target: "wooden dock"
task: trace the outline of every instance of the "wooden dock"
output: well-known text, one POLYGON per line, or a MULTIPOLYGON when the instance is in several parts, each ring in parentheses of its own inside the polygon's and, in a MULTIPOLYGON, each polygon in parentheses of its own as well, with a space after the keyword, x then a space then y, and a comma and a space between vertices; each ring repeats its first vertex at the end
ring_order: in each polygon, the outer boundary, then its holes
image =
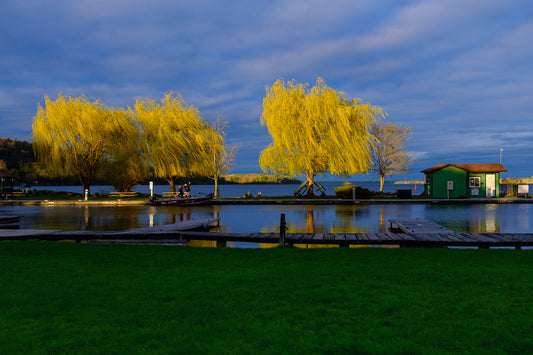
POLYGON ((199 230, 207 230, 219 224, 219 219, 192 219, 185 221, 159 226, 147 227, 123 231, 73 231, 51 230, 14 230, 2 229, 2 225, 0 225, 0 241, 17 240, 26 240, 35 241, 39 240, 46 241, 73 240, 78 242, 85 241, 90 242, 152 244, 185 245, 186 240, 182 239, 179 233, 184 231, 199 230))
MULTIPOLYGON (((450 233, 418 233, 414 234, 398 233, 285 233, 284 243, 289 245, 310 244, 324 244, 342 247, 373 245, 377 246, 420 247, 475 247, 479 248, 502 247, 512 247, 517 249, 533 246, 533 234, 507 234, 501 233, 479 234, 454 232, 450 233)), ((189 240, 208 240, 217 241, 217 245, 222 246, 228 242, 280 243, 280 233, 212 233, 184 231, 180 233, 182 239, 189 240)))
POLYGON ((390 219, 389 221, 391 224, 391 230, 398 230, 404 233, 412 234, 429 233, 456 233, 438 224, 430 221, 417 218, 415 219, 390 219))
POLYGON ((20 217, 18 216, 12 216, 0 215, 0 225, 7 224, 19 223, 20 221, 20 217))
POLYGON ((73 240, 100 243, 124 243, 147 244, 184 245, 189 241, 194 240, 215 241, 217 245, 223 247, 229 242, 271 243, 281 245, 307 245, 318 244, 343 247, 360 246, 379 246, 420 247, 475 247, 480 248, 503 247, 511 247, 519 249, 523 247, 533 247, 533 233, 512 234, 508 233, 489 233, 485 234, 467 233, 460 233, 447 229, 432 222, 417 219, 413 220, 391 220, 391 226, 395 226, 399 232, 375 233, 284 233, 256 233, 210 232, 206 230, 218 223, 218 219, 193 219, 188 221, 161 226, 141 228, 124 231, 70 231, 48 230, 24 230, 0 229, 0 241, 22 240, 35 241, 39 240, 46 241, 73 240), (203 231, 193 231, 196 229, 203 229, 203 231))
POLYGON ((18 229, 20 224, 20 216, 12 216, 0 215, 0 228, 5 229, 18 229))
MULTIPOLYGON (((463 233, 455 233, 451 234, 445 233, 420 233, 415 234, 399 233, 285 233, 284 244, 291 245, 324 244, 341 247, 360 246, 378 246, 389 245, 403 247, 475 247, 479 248, 502 247, 511 247, 519 249, 523 247, 533 247, 533 234, 516 234, 494 233, 485 234, 463 233)), ((203 240, 216 241, 218 246, 225 246, 227 242, 280 243, 280 233, 231 233, 180 231, 144 232, 128 233, 85 231, 0 230, 0 240, 41 240, 50 241, 69 240, 95 242, 124 243, 174 244, 183 245, 190 240, 203 240)))

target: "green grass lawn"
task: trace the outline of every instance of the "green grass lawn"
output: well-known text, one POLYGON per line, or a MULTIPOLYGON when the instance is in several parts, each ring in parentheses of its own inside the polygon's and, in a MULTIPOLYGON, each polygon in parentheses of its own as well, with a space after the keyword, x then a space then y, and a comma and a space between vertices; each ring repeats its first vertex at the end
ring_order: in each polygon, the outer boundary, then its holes
POLYGON ((87 354, 134 353, 217 353, 254 354, 365 353, 372 354, 395 353, 469 353, 476 354, 499 353, 524 354, 533 352, 533 251, 521 250, 381 249, 373 248, 351 249, 219 249, 165 246, 80 244, 43 242, 1 242, 0 247, 0 354, 83 353, 87 354))

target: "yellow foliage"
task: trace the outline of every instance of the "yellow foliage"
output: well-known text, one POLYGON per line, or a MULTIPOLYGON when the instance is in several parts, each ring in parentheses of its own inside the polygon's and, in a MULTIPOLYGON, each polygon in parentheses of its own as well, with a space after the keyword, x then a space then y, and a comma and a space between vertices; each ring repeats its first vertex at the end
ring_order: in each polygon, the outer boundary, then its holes
POLYGON ((209 151, 207 144, 210 135, 208 123, 202 118, 197 108, 188 104, 179 93, 175 97, 171 91, 161 101, 161 105, 150 99, 137 99, 134 109, 130 109, 130 114, 135 116, 142 129, 142 137, 141 141, 144 146, 147 158, 154 171, 156 176, 164 178, 171 183, 171 189, 174 184, 170 181, 175 176, 190 176, 202 173, 209 158, 209 151))
POLYGON ((306 91, 307 85, 297 83, 293 80, 286 83, 280 80, 276 81, 271 87, 267 87, 267 94, 263 101, 263 112, 260 124, 266 125, 273 139, 273 143, 262 152, 259 161, 263 171, 292 176, 303 174, 311 183, 315 176, 329 172, 334 175, 347 176, 367 172, 370 167, 370 149, 373 143, 373 137, 370 131, 371 125, 376 121, 376 117, 385 115, 380 107, 361 102, 359 99, 347 100, 342 93, 328 87, 322 78, 318 78, 315 86, 306 91))
POLYGON ((117 133, 125 127, 126 117, 124 111, 108 109, 98 100, 92 102, 83 96, 78 98, 66 97, 60 92, 56 101, 52 101, 49 97, 45 95, 45 107, 39 105, 37 113, 32 126, 33 130, 33 142, 35 153, 44 168, 44 172, 50 176, 77 175, 85 189, 88 189, 99 163, 103 157, 107 146, 117 137, 117 133))

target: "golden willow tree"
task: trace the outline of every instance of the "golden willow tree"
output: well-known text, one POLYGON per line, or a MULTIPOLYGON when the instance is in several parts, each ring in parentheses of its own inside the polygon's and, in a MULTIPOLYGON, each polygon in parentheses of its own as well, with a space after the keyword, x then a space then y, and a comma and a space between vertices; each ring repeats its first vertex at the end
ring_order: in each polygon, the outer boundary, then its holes
POLYGON ((106 149, 112 142, 116 142, 116 134, 125 126, 127 119, 124 111, 107 109, 100 100, 91 101, 82 96, 77 98, 65 97, 61 92, 55 102, 45 95, 45 107, 39 106, 33 124, 33 148, 43 168, 42 172, 47 176, 54 177, 74 175, 78 177, 84 190, 90 190, 90 185, 104 156, 106 149))
POLYGON ((315 86, 309 89, 307 85, 297 83, 293 80, 286 83, 279 80, 266 89, 266 96, 263 101, 263 113, 261 117, 261 124, 266 125, 273 139, 273 143, 261 152, 259 163, 263 171, 292 176, 304 175, 308 184, 308 193, 312 195, 315 176, 329 173, 345 177, 367 172, 371 166, 370 152, 374 139, 370 131, 378 116, 384 116, 380 107, 364 103, 359 99, 346 100, 343 93, 328 87, 322 78, 318 78, 315 86))
POLYGON ((115 133, 114 140, 107 145, 105 156, 101 168, 101 177, 115 188, 116 191, 127 192, 144 180, 149 176, 149 169, 144 158, 139 127, 130 114, 128 119, 124 120, 121 130, 115 133))
POLYGON ((227 146, 225 142, 225 129, 228 125, 228 122, 223 120, 219 115, 216 121, 210 124, 210 128, 208 131, 208 139, 207 146, 209 158, 206 164, 206 173, 210 178, 214 180, 215 188, 215 198, 218 198, 218 182, 221 177, 229 172, 234 161, 237 148, 236 145, 227 146))
POLYGON ((130 109, 130 113, 134 116, 141 128, 141 139, 144 153, 149 165, 153 168, 155 176, 163 178, 169 183, 171 192, 176 193, 175 178, 199 175, 205 175, 206 163, 210 158, 207 143, 210 137, 209 125, 201 116, 199 111, 193 106, 188 104, 179 93, 175 97, 171 91, 161 101, 161 105, 150 99, 137 99, 134 109, 130 109))
POLYGON ((411 164, 415 158, 409 155, 406 151, 405 145, 409 139, 407 135, 410 131, 409 127, 403 128, 387 121, 381 123, 377 123, 372 126, 372 133, 376 138, 376 142, 372 151, 372 170, 380 176, 380 192, 383 192, 384 181, 385 177, 395 175, 407 173, 411 164))

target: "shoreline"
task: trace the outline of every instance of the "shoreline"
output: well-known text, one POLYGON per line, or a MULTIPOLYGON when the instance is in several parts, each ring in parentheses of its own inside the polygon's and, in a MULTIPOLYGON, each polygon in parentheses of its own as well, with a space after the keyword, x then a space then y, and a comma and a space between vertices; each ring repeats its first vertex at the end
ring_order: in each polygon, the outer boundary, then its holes
MULTIPOLYGON (((526 204, 533 203, 533 199, 527 198, 495 198, 463 199, 358 199, 354 200, 348 199, 323 198, 319 199, 309 199, 301 198, 297 199, 283 198, 278 199, 274 198, 265 199, 249 198, 251 199, 233 198, 226 198, 218 200, 212 200, 210 205, 352 205, 389 204, 526 204)), ((118 199, 113 201, 69 200, 0 200, 0 206, 5 205, 36 205, 47 206, 60 205, 89 206, 138 206, 149 205, 148 200, 124 200, 118 199)))

